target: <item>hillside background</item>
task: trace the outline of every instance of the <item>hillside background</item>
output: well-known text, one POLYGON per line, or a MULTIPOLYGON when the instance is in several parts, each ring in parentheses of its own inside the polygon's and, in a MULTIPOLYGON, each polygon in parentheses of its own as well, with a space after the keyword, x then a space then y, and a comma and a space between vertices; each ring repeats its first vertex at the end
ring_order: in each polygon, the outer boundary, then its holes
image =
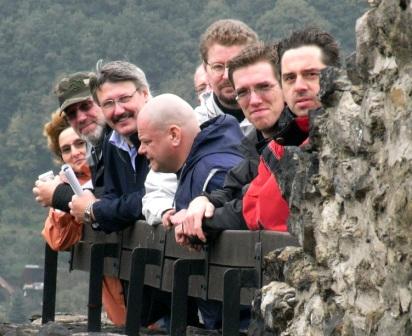
MULTIPOLYGON (((339 41, 344 53, 348 54, 355 49, 355 21, 367 8, 367 0, 202 0, 107 0, 91 1, 73 0, 69 1, 51 0, 1 0, 0 21, 0 130, 0 187, 0 275, 17 290, 11 297, 0 289, 0 322, 11 320, 19 321, 40 312, 41 292, 21 293, 22 273, 26 264, 42 265, 44 245, 40 233, 47 211, 36 204, 31 193, 33 183, 38 175, 52 168, 57 172, 59 167, 53 166, 42 132, 42 126, 57 107, 57 102, 52 93, 53 84, 61 74, 84 70, 93 70, 97 60, 103 59, 107 61, 119 59, 127 60, 141 67, 145 71, 154 95, 166 92, 172 92, 195 104, 192 80, 194 70, 200 61, 198 50, 199 37, 209 24, 220 18, 233 18, 242 20, 255 29, 263 40, 280 39, 293 29, 316 25, 331 32, 339 41)), ((86 276, 80 273, 67 276, 67 256, 63 256, 60 262, 62 271, 57 304, 57 310, 71 312, 86 312, 86 276)))

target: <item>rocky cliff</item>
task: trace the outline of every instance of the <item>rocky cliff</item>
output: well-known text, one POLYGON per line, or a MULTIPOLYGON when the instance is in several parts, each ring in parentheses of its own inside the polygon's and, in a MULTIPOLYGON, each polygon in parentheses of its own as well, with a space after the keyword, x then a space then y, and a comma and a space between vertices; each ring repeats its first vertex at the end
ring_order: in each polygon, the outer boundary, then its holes
POLYGON ((275 282, 263 289, 254 303, 255 322, 249 334, 304 335, 412 335, 412 68, 412 0, 369 1, 372 7, 356 22, 357 51, 345 74, 341 74, 336 82, 335 92, 324 101, 327 108, 322 114, 315 114, 312 119, 311 145, 302 150, 288 148, 284 160, 288 173, 281 178, 282 188, 292 210, 289 224, 292 231, 299 236, 303 247, 272 252, 266 259, 266 270, 275 282))

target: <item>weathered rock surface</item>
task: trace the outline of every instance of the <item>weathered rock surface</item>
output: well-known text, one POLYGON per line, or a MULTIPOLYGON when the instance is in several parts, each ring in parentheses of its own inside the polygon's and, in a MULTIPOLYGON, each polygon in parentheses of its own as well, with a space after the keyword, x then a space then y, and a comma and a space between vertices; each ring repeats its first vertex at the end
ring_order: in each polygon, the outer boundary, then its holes
MULTIPOLYGON (((55 322, 49 322, 45 325, 41 325, 41 318, 33 321, 34 322, 22 325, 18 325, 9 323, 0 324, 0 336, 30 336, 34 335, 39 336, 109 336, 124 335, 124 328, 120 328, 115 326, 102 315, 102 332, 87 332, 87 317, 82 315, 57 314, 55 318, 55 322)), ((188 326, 186 334, 188 336, 220 335, 220 331, 211 331, 188 326)), ((163 330, 153 330, 141 327, 139 335, 142 336, 162 336, 167 335, 167 332, 163 330)))
POLYGON ((41 318, 34 320, 33 322, 22 325, 8 324, 0 324, 0 336, 29 336, 33 335, 48 336, 59 336, 74 335, 78 336, 83 335, 99 335, 104 336, 123 335, 123 329, 113 326, 108 320, 103 318, 102 323, 102 329, 104 332, 97 333, 87 332, 87 317, 82 315, 56 314, 55 322, 49 322, 45 325, 41 325, 41 318))
MULTIPOLYGON (((280 183, 291 207, 290 228, 299 237, 303 247, 274 252, 266 258, 266 271, 273 281, 285 281, 291 294, 294 290, 296 300, 292 316, 288 312, 283 321, 274 322, 279 312, 273 309, 270 317, 265 316, 261 305, 280 288, 266 292, 262 290, 254 305, 255 316, 261 314, 262 321, 260 331, 251 330, 250 334, 266 334, 269 330, 276 335, 359 335, 412 335, 412 64, 412 0, 383 0, 370 2, 374 6, 359 19, 356 27, 358 48, 348 76, 339 75, 336 92, 326 99, 325 112, 312 116, 311 145, 303 149, 290 148, 286 151, 285 164, 291 168, 280 183)), ((272 300, 272 307, 282 301, 278 298, 272 300)))

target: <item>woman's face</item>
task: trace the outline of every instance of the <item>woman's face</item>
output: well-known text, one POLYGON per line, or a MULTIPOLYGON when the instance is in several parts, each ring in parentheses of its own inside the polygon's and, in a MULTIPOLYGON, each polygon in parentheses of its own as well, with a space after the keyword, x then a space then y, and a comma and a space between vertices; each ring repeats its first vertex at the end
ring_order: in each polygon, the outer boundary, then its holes
POLYGON ((74 128, 69 127, 60 133, 59 138, 59 145, 62 157, 64 163, 69 164, 75 172, 81 172, 81 167, 85 164, 86 160, 86 142, 77 135, 73 129, 74 128))

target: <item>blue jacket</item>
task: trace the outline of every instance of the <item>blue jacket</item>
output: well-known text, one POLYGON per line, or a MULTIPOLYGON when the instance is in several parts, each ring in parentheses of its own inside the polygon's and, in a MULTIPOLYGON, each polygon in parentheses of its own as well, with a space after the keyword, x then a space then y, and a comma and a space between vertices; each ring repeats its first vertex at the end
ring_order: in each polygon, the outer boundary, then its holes
MULTIPOLYGON (((108 233, 121 230, 130 225, 134 224, 136 220, 142 218, 142 198, 145 193, 144 183, 149 170, 148 161, 144 156, 137 154, 135 161, 136 171, 133 169, 129 154, 125 151, 115 146, 109 142, 107 137, 103 145, 104 173, 104 192, 99 201, 93 204, 93 212, 100 229, 108 233)), ((137 137, 132 137, 135 146, 137 149, 139 145, 137 137)))
POLYGON ((226 173, 229 169, 236 165, 243 160, 243 156, 238 149, 239 144, 244 137, 240 129, 238 122, 234 117, 225 114, 216 117, 207 121, 201 125, 201 130, 194 140, 191 150, 185 163, 178 173, 178 185, 175 196, 175 207, 178 212, 181 209, 187 208, 191 200, 200 195, 202 191, 210 192, 215 189, 222 187, 226 173), (219 170, 207 182, 208 177, 213 169, 219 170))

